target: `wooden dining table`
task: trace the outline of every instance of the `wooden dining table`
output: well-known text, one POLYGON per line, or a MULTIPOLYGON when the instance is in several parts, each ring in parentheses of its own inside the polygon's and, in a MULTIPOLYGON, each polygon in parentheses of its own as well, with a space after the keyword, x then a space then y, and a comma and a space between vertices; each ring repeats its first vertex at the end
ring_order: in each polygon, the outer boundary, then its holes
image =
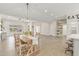
POLYGON ((32 44, 37 44, 38 46, 38 39, 39 38, 30 36, 24 35, 20 35, 20 39, 25 42, 30 41, 32 41, 32 44))

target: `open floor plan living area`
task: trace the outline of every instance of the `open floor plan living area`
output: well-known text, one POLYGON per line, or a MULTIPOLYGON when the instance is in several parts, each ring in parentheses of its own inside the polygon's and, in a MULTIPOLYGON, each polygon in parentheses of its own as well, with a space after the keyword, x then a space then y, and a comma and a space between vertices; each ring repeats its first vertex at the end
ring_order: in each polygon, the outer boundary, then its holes
POLYGON ((79 56, 79 3, 0 3, 0 56, 79 56))

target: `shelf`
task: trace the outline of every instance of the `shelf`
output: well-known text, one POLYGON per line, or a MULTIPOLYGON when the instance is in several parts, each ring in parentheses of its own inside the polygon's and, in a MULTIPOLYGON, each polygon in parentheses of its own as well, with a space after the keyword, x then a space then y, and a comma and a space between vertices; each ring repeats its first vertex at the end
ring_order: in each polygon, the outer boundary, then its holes
POLYGON ((62 20, 58 20, 57 23, 57 34, 56 32, 57 36, 61 36, 63 31, 63 21, 62 20))

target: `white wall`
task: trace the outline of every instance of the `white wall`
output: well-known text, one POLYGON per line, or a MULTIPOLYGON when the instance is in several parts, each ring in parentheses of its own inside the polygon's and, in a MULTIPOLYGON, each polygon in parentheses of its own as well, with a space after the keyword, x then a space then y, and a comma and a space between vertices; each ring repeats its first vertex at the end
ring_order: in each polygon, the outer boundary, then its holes
POLYGON ((50 27, 48 23, 41 23, 41 34, 48 35, 49 35, 50 30, 49 26, 50 27))
POLYGON ((3 27, 6 29, 3 31, 6 31, 7 35, 11 35, 12 33, 11 34, 9 25, 21 25, 23 27, 21 27, 23 31, 27 31, 27 24, 23 22, 18 21, 14 21, 4 20, 3 23, 4 21, 3 27))
POLYGON ((51 24, 50 29, 51 27, 50 31, 50 35, 55 36, 56 34, 56 21, 53 21, 51 24))
POLYGON ((52 21, 52 23, 42 22, 41 25, 41 34, 48 35, 50 35, 55 36, 56 34, 56 21, 52 21))
MULTIPOLYGON (((40 33, 46 35, 51 35, 55 36, 56 34, 56 21, 51 22, 53 23, 42 22, 38 23, 40 22, 36 22, 34 25, 40 26, 40 33)), ((8 20, 4 21, 4 25, 6 32, 10 32, 9 29, 9 25, 13 25, 11 24, 18 25, 22 25, 23 27, 23 31, 26 31, 27 29, 26 30, 27 26, 25 25, 28 25, 23 22, 11 21, 6 21, 8 20)))
MULTIPOLYGON (((32 24, 39 26, 40 26, 40 33, 46 35, 51 35, 55 36, 56 34, 56 21, 52 21, 51 23, 45 22, 33 21, 36 22, 32 24)), ((9 29, 9 25, 15 24, 16 25, 22 25, 23 27, 23 31, 24 31, 28 30, 25 28, 27 28, 27 24, 25 22, 19 21, 18 22, 18 18, 11 17, 7 20, 5 20, 6 18, 5 16, 4 23, 4 25, 6 32, 10 32, 9 29), (13 22, 13 20, 14 20, 14 21, 13 22)))

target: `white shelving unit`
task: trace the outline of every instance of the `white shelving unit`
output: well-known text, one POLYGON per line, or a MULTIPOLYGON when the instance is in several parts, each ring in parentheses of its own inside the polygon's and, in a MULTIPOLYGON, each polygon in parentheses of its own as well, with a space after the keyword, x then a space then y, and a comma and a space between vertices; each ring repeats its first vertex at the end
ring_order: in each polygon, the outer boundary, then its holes
POLYGON ((56 32, 57 36, 62 36, 63 34, 63 21, 61 20, 57 20, 57 34, 56 32))

